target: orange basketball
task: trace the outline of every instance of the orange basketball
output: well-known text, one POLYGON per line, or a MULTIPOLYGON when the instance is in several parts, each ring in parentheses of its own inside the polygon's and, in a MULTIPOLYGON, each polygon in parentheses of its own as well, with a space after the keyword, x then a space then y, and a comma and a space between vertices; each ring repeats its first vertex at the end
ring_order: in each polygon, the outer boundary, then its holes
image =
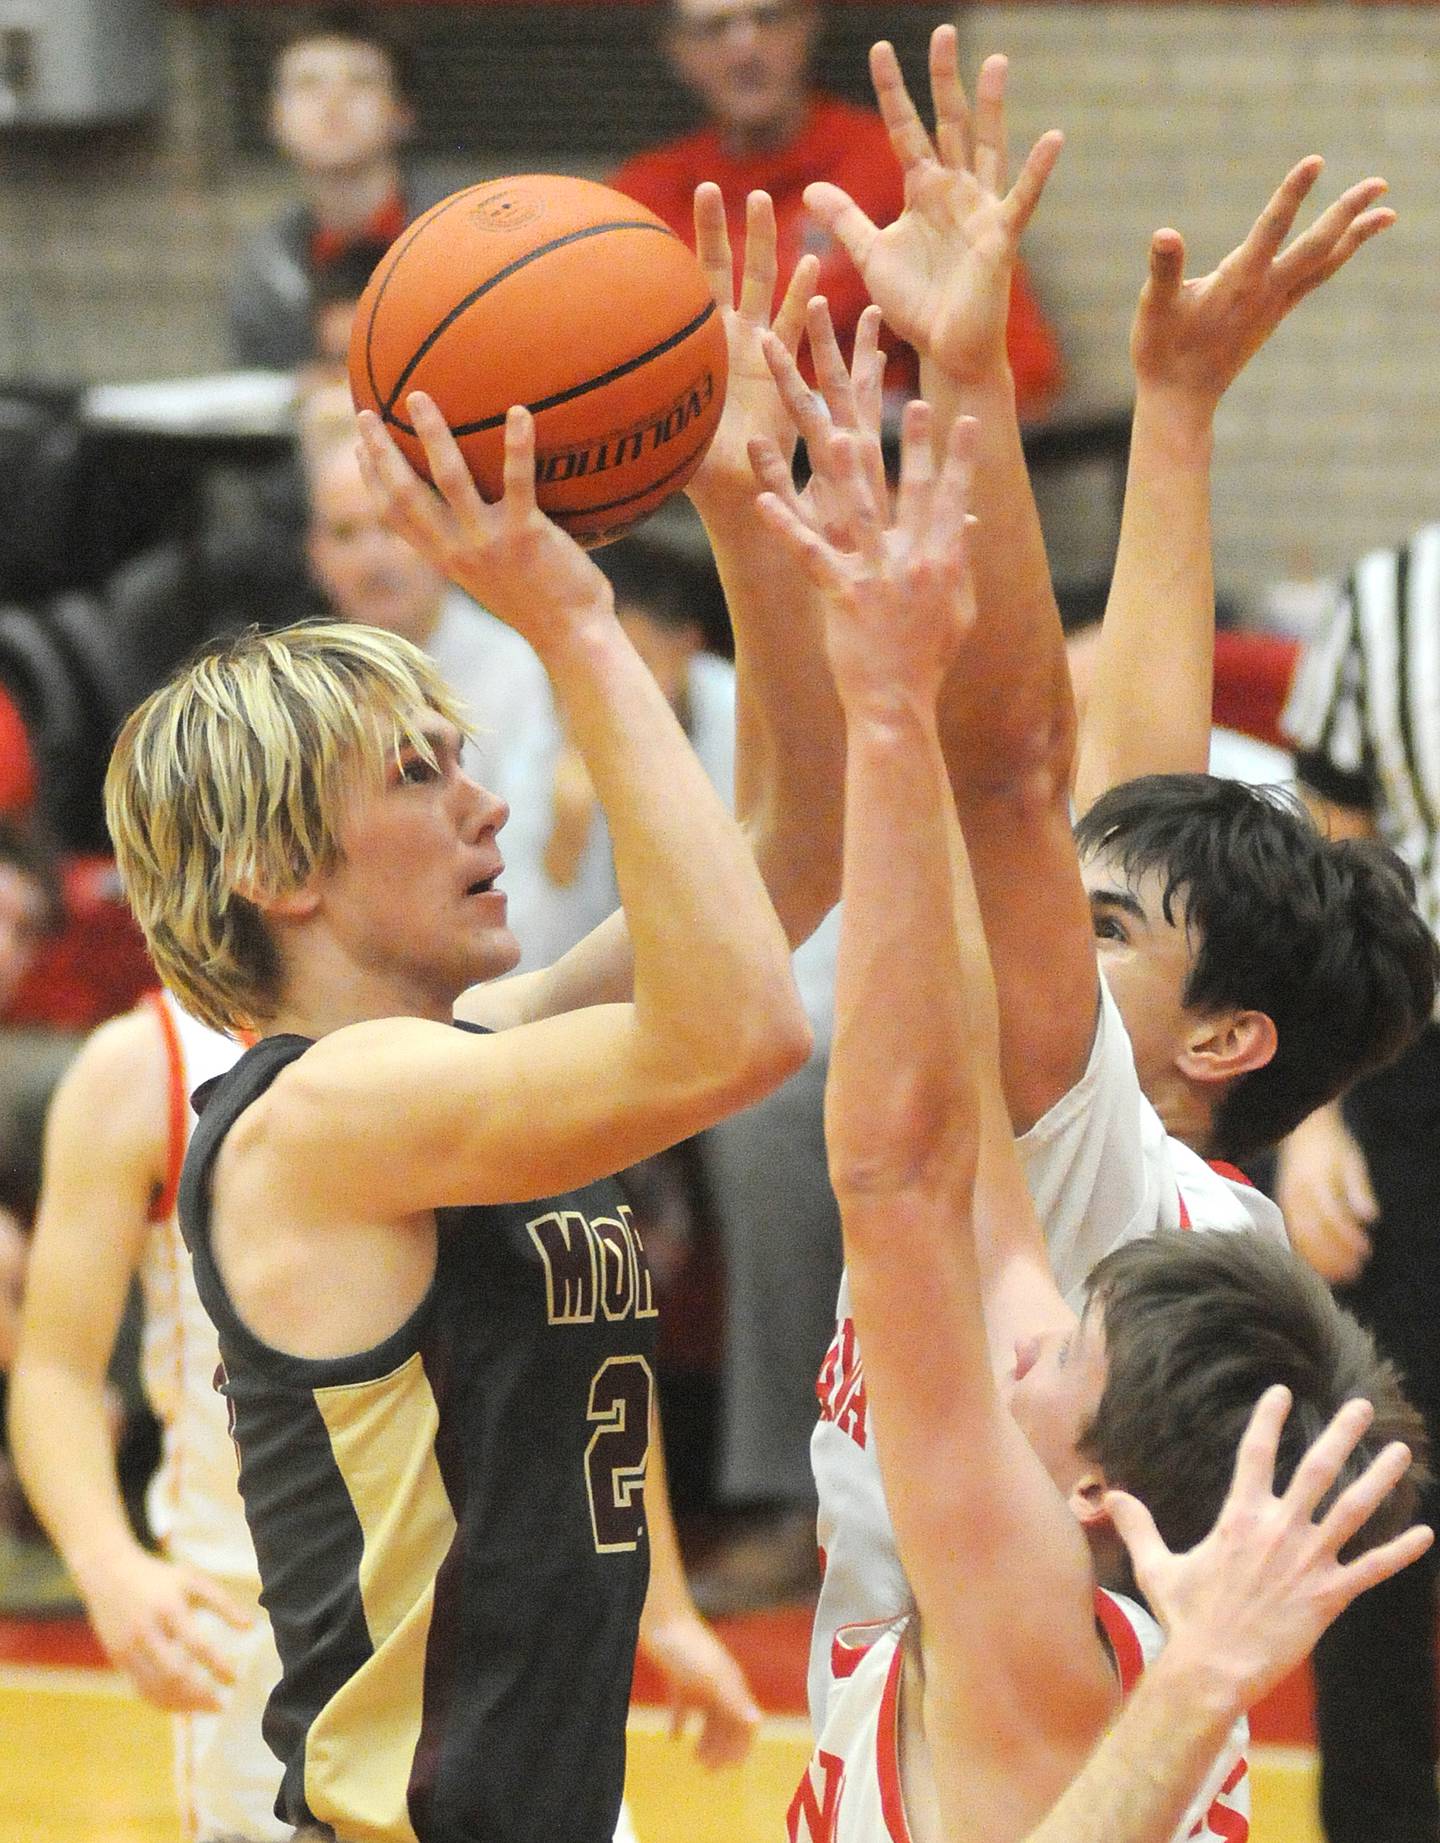
POLYGON ((503 420, 510 405, 523 402, 535 416, 537 495, 540 507, 590 547, 621 536, 683 486, 699 464, 720 419, 728 370, 724 326, 694 254, 656 215, 610 187, 577 178, 527 174, 472 186, 441 201, 407 228, 376 268, 357 307, 348 357, 355 404, 378 412, 409 459, 425 472, 424 456, 404 404, 417 388, 432 396, 449 424, 484 497, 494 501, 503 489, 503 420))

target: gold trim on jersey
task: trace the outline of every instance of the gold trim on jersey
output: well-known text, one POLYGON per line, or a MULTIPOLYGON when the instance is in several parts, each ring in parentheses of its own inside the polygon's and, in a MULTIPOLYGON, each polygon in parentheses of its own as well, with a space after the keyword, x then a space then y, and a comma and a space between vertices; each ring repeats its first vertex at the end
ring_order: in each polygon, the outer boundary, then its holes
POLYGON ((305 1746, 305 1797, 317 1820, 331 1823, 351 1843, 417 1843, 407 1808, 407 1792, 422 1719, 425 1666, 437 1571, 456 1538, 457 1525, 435 1454, 440 1412, 418 1352, 397 1370, 372 1382, 316 1388, 312 1393, 363 1536, 358 1588, 374 1653, 321 1710, 310 1727, 305 1746))

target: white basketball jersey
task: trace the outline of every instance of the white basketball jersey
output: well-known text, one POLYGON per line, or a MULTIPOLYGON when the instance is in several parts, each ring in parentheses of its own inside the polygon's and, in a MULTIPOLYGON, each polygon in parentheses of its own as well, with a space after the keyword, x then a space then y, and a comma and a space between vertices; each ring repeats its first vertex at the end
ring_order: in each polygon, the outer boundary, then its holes
POLYGON ((219 1356, 216 1334, 199 1301, 174 1209, 179 1173, 195 1116, 189 1097, 204 1082, 225 1072, 242 1054, 241 1045, 190 1018, 167 991, 148 997, 166 1047, 170 1094, 168 1180, 144 1248, 140 1271, 144 1308, 141 1360, 144 1389, 162 1429, 161 1461, 147 1491, 146 1508, 152 1530, 168 1554, 223 1579, 259 1586, 255 1557, 238 1490, 237 1461, 223 1400, 214 1388, 219 1356))
MULTIPOLYGON (((900 1766, 900 1694, 908 1616, 843 1628, 834 1638, 834 1686, 820 1737, 790 1805, 787 1821, 789 1843, 911 1843, 900 1766)), ((1249 1836, 1248 1724, 1240 1718, 1175 1832, 1174 1843, 1245 1843, 1249 1836)), ((1114 1652, 1123 1690, 1127 1695, 1164 1643, 1160 1628, 1143 1606, 1120 1595, 1096 1589, 1096 1614, 1114 1652)))
MULTIPOLYGON (((1284 1238, 1283 1220, 1275 1204, 1237 1174, 1215 1169, 1169 1135, 1139 1088, 1129 1037, 1102 979, 1099 1019, 1089 1066, 1079 1082, 1017 1143, 1058 1284, 1076 1310, 1083 1303, 1086 1279, 1096 1261, 1116 1247, 1162 1228, 1250 1230, 1284 1238)), ((811 1441, 823 1581, 812 1635, 808 1687, 812 1728, 821 1731, 830 1687, 832 1642, 838 1629, 883 1619, 913 1600, 899 1562, 867 1413, 863 1362, 851 1311, 848 1276, 842 1276, 837 1305, 837 1328, 817 1381, 820 1414, 811 1441)))

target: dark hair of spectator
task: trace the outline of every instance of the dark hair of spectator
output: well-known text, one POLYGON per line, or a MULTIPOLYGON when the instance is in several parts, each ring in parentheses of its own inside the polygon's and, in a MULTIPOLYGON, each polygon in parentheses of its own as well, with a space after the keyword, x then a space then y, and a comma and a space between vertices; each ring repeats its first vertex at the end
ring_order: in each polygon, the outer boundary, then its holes
POLYGON ((12 866, 31 881, 42 893, 45 909, 42 925, 47 933, 58 933, 65 923, 65 905, 61 881, 58 850, 40 823, 34 819, 18 820, 12 817, 0 817, 0 865, 12 866))
POLYGON ((1106 855, 1130 882, 1158 872, 1165 918, 1190 934, 1193 958, 1181 1002, 1200 1015, 1232 1008, 1259 1010, 1273 1020, 1279 1045, 1270 1063, 1237 1077, 1214 1110, 1212 1155, 1238 1160, 1281 1139, 1310 1112, 1402 1053, 1434 1011, 1440 948, 1416 908, 1412 873, 1392 851, 1374 841, 1325 839, 1297 800, 1278 788, 1257 788, 1207 775, 1144 776, 1105 793, 1078 823, 1075 834, 1082 857, 1106 855))
POLYGON ((354 4, 312 5, 298 10, 277 43, 271 69, 277 69, 281 60, 295 47, 319 40, 340 40, 375 47, 385 58, 390 69, 393 91, 398 98, 408 101, 411 95, 411 71, 407 49, 397 34, 383 26, 370 9, 354 4))

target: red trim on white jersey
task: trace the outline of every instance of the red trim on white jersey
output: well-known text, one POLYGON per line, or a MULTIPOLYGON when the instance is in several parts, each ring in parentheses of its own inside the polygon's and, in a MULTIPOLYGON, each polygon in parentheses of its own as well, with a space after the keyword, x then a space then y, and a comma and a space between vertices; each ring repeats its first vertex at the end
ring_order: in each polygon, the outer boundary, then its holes
POLYGON ((183 1052, 174 1018, 161 992, 155 991, 144 995, 144 1002, 151 1010, 160 1028, 167 1062, 167 1141, 164 1186, 150 1208, 148 1219, 152 1223, 166 1223, 174 1212, 189 1130, 189 1106, 183 1052))

